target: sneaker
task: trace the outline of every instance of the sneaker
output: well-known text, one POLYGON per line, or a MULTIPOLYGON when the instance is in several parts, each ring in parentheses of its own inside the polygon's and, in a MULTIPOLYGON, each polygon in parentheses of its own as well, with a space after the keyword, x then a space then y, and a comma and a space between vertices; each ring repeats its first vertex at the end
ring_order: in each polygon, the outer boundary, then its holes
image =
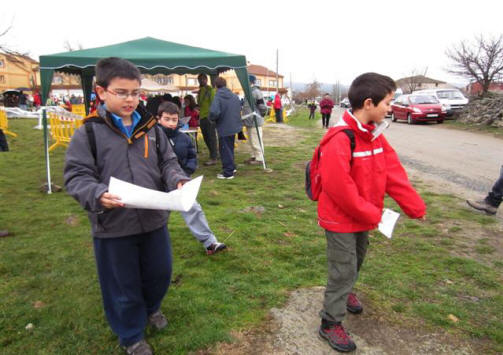
POLYGON ((215 165, 217 164, 217 160, 213 159, 211 159, 207 161, 203 164, 206 166, 210 166, 215 165))
POLYGON ((221 251, 222 251, 227 248, 225 244, 217 242, 218 243, 214 243, 206 249, 207 256, 208 255, 212 255, 221 251))
POLYGON ((482 211, 486 212, 489 215, 495 215, 497 211, 497 207, 495 207, 489 204, 484 200, 478 201, 470 200, 466 200, 467 204, 473 208, 482 211))
POLYGON ((363 310, 363 308, 360 302, 354 293, 349 293, 347 300, 347 304, 346 308, 350 313, 357 314, 361 313, 363 310))
POLYGON ((165 328, 168 324, 167 318, 164 315, 160 310, 157 311, 148 316, 148 324, 152 327, 158 330, 165 328))
POLYGON ((153 351, 150 345, 143 339, 134 344, 124 348, 126 352, 126 354, 131 355, 152 355, 153 351))
POLYGON ((340 322, 334 323, 329 324, 320 326, 319 330, 319 334, 323 339, 327 340, 330 346, 334 349, 341 352, 348 352, 356 350, 356 345, 353 341, 340 322))
POLYGON ((226 176, 222 174, 217 174, 217 179, 234 179, 234 175, 228 176, 226 176))

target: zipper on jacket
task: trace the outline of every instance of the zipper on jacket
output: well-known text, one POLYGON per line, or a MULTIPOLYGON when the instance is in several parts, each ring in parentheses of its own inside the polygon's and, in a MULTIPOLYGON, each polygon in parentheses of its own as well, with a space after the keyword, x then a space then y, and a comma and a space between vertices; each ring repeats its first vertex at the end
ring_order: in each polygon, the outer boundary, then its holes
MULTIPOLYGON (((133 185, 135 182, 133 171, 132 172, 130 161, 129 151, 131 147, 131 142, 127 147, 127 156, 128 168, 130 172, 132 180, 133 185)), ((142 222, 141 217, 137 208, 133 209, 135 210, 141 229, 142 233, 145 233, 145 229, 142 222)))

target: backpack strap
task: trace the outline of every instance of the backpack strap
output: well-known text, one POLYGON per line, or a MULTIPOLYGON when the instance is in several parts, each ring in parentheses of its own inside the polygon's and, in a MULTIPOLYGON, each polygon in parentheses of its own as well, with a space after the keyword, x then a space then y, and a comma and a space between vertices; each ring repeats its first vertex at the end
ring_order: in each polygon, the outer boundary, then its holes
POLYGON ((355 149, 356 144, 355 142, 355 138, 353 130, 349 129, 343 129, 344 133, 347 135, 350 140, 351 155, 350 164, 351 165, 352 165, 353 159, 353 153, 355 149))
POLYGON ((103 124, 105 123, 103 119, 101 117, 97 116, 89 116, 84 120, 84 124, 89 145, 90 146, 92 155, 96 163, 97 159, 97 154, 96 139, 93 126, 91 123, 96 123, 103 124))
MULTIPOLYGON (((356 145, 355 138, 353 130, 349 129, 346 129, 342 130, 348 137, 350 140, 351 157, 350 161, 350 165, 352 165, 353 159, 353 154, 356 145)), ((321 150, 322 149, 318 150, 318 159, 319 159, 321 154, 321 150)))
MULTIPOLYGON (((158 126, 158 124, 155 124, 154 127, 155 137, 156 153, 158 158, 158 162, 159 170, 161 170, 161 160, 160 141, 160 134, 159 132, 160 128, 158 126)), ((168 138, 168 143, 170 144, 169 140, 168 138)))

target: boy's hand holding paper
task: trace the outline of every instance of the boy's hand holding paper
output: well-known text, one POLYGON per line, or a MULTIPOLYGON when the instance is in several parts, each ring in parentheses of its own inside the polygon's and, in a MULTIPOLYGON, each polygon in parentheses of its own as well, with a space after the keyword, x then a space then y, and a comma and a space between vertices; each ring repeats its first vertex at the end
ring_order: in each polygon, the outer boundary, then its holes
POLYGON ((204 176, 200 176, 187 182, 179 189, 167 193, 138 186, 112 177, 109 186, 109 193, 120 197, 120 201, 124 204, 126 208, 135 208, 180 211, 187 212, 195 202, 203 177, 204 176))
POLYGON ((391 239, 394 228, 397 221, 400 216, 400 214, 391 210, 392 209, 384 209, 383 212, 381 221, 378 226, 378 230, 388 238, 391 239))

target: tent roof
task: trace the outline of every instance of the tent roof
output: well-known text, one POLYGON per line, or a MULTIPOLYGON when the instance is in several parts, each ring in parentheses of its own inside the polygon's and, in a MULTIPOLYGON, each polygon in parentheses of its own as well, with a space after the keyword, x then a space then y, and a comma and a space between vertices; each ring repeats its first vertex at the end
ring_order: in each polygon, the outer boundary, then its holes
POLYGON ((150 37, 149 37, 97 48, 86 49, 41 56, 40 61, 41 70, 47 69, 71 73, 80 73, 84 70, 94 72, 94 67, 99 59, 112 56, 124 58, 135 64, 141 71, 153 74, 162 73, 199 73, 216 74, 231 69, 246 68, 246 61, 245 56, 201 48, 165 41, 150 37))

